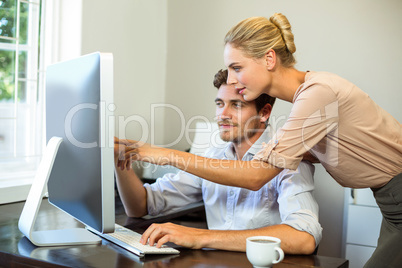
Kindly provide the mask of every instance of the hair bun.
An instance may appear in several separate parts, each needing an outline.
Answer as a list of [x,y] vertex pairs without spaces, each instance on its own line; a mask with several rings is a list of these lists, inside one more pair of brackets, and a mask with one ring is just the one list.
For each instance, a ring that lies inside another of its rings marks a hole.
[[289,52],[293,54],[296,50],[296,47],[294,43],[294,36],[291,30],[291,26],[286,16],[280,13],[275,13],[270,17],[270,21],[280,30],[282,37]]

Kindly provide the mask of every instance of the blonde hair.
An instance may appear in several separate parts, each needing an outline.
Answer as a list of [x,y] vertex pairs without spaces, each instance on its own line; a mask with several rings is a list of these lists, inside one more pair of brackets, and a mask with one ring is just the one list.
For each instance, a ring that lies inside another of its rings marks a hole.
[[296,50],[294,42],[294,37],[292,32],[290,23],[284,15],[280,13],[276,13],[268,19],[264,17],[253,17],[243,20],[231,29],[226,35],[224,40],[224,44],[230,43],[234,47],[242,50],[248,57],[260,58],[264,56],[269,49],[273,49],[284,67],[292,67],[296,62],[293,54]]

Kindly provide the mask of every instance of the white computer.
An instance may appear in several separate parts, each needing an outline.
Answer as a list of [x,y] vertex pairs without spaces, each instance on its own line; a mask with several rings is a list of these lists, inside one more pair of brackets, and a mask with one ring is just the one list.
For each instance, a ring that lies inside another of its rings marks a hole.
[[[158,254],[165,254],[178,253],[176,249],[164,248],[160,249],[139,243],[139,234],[115,224],[114,159],[114,119],[113,112],[115,108],[113,101],[113,54],[96,52],[49,66],[46,72],[46,131],[47,147],[30,191],[19,221],[19,229],[35,246],[81,245],[101,242],[101,236],[141,256],[147,253]],[[41,203],[46,191],[47,186],[49,202],[84,224],[86,228],[34,231],[34,225]],[[121,238],[126,241],[121,242]]]

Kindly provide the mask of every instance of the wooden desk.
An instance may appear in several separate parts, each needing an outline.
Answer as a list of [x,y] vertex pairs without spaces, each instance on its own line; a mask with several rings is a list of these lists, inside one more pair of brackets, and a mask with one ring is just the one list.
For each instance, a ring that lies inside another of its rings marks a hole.
[[[148,256],[140,259],[135,255],[105,240],[100,244],[96,245],[69,247],[36,247],[18,230],[18,221],[24,202],[0,205],[0,267],[119,267],[156,267],[160,268],[169,267],[252,267],[248,261],[245,253],[207,249],[199,250],[193,250],[179,247],[180,255],[158,256]],[[42,204],[35,229],[40,230],[83,226],[68,215],[54,207],[44,200]],[[153,222],[170,221],[191,226],[202,227],[206,224],[191,216],[192,212],[186,213],[187,217],[179,217],[175,219],[163,218],[146,220],[129,218],[125,215],[119,200],[116,200],[116,223],[138,231],[142,231]],[[348,267],[348,261],[343,259],[320,256],[309,256],[287,255],[281,263],[274,266],[278,268],[283,267]],[[178,217],[179,213],[173,216]]]

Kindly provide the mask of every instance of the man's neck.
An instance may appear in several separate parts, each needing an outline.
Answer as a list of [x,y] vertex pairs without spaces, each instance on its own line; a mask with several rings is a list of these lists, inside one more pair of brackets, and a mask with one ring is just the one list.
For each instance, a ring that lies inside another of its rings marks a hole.
[[237,160],[242,160],[242,159],[246,153],[251,147],[260,137],[262,135],[263,131],[262,132],[258,132],[253,136],[249,138],[245,139],[244,139],[239,143],[237,143],[233,142],[235,154],[237,156]]

